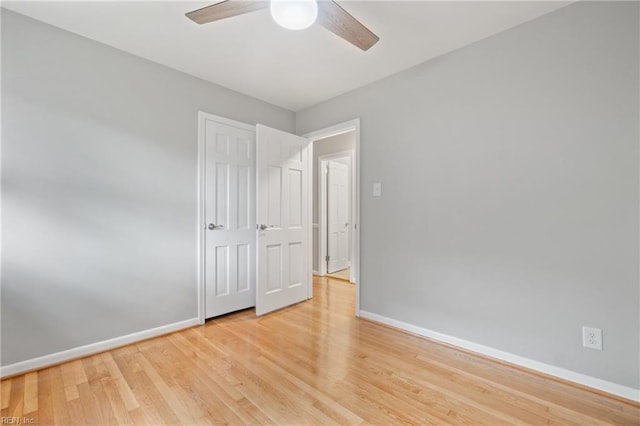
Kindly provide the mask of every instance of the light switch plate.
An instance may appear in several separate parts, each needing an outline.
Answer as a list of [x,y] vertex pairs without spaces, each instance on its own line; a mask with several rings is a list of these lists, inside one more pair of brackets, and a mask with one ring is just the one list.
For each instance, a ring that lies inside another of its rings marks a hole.
[[373,186],[373,196],[376,197],[381,197],[381,183],[374,183]]

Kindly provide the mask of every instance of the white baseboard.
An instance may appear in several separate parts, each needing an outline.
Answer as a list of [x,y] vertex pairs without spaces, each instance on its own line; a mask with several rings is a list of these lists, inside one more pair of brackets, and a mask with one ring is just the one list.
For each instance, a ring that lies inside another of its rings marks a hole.
[[0,367],[0,378],[42,368],[70,360],[94,354],[119,347],[139,341],[184,329],[200,324],[197,318],[186,320],[114,338],[78,347],[63,351],[26,360]]
[[636,389],[586,375],[523,357],[469,341],[434,331],[373,313],[362,310],[359,313],[361,317],[422,336],[507,362],[569,381],[640,403],[640,389]]

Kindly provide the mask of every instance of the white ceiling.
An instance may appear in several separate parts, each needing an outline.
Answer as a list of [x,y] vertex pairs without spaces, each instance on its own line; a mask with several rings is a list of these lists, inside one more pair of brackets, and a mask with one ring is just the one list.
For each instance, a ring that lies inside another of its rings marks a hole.
[[300,110],[403,70],[437,56],[548,13],[569,3],[552,1],[505,1],[497,2],[475,1],[357,1],[341,0],[340,4],[382,39],[367,52],[363,52],[317,25],[302,31],[287,31],[273,22],[268,9],[204,25],[197,25],[183,16],[187,12],[215,2],[91,2],[87,1],[65,2],[3,2],[2,6],[17,12],[234,90],[294,111]]

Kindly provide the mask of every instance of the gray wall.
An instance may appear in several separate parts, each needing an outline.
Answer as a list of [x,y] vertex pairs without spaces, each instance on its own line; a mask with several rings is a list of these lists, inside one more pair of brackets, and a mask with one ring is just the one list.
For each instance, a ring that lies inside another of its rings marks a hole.
[[[604,3],[581,2],[296,114],[299,135],[360,116],[361,120],[361,262],[362,306],[364,310],[634,388],[639,388],[639,157],[639,15],[637,2]],[[604,329],[604,352],[581,348],[581,327],[587,325]],[[372,182],[382,182],[383,197],[371,197]]]
[[288,131],[293,131],[295,114],[2,9],[2,253],[1,320],[3,365],[191,318],[196,317],[196,227],[197,111],[202,110],[248,123],[259,122]]
[[[342,134],[319,140],[313,143],[313,149],[314,159],[313,164],[313,175],[314,179],[313,188],[313,197],[312,218],[313,224],[319,224],[319,206],[320,202],[319,198],[320,184],[318,172],[318,158],[322,156],[346,151],[355,150],[355,132],[348,132]],[[313,239],[313,271],[319,271],[318,259],[319,245],[319,241],[318,228],[314,227],[312,239]]]

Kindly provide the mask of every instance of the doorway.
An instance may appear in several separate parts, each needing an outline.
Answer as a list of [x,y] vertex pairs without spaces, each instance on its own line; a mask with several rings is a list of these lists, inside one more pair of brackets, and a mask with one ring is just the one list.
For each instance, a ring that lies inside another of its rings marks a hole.
[[[319,275],[331,275],[336,278],[351,281],[351,258],[352,222],[351,211],[353,210],[352,193],[352,170],[353,150],[351,150],[318,156],[318,189],[317,205],[319,221],[317,243],[319,250],[318,257]],[[349,143],[354,141],[353,131],[334,137],[315,142],[327,149],[329,143],[344,141]]]
[[313,227],[312,244],[312,256],[313,274],[320,276],[330,276],[331,272],[340,274],[340,278],[355,284],[355,315],[359,316],[360,287],[359,276],[359,238],[360,234],[359,223],[359,162],[358,157],[360,141],[359,128],[359,118],[304,135],[311,141],[313,148],[313,192],[312,219]]

